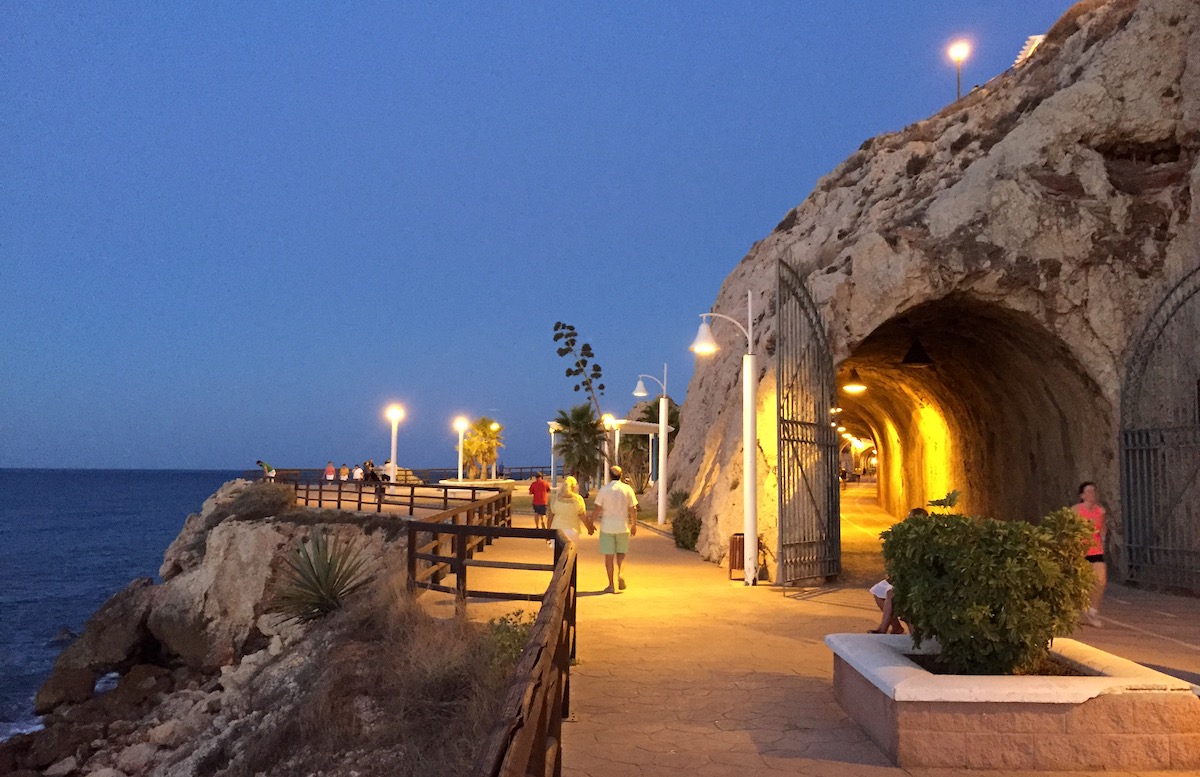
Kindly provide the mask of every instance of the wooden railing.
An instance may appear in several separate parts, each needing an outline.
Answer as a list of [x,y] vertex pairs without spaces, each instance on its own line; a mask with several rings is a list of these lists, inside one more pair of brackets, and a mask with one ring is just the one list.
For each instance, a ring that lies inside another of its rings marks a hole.
[[[495,488],[407,484],[394,484],[371,481],[285,481],[276,481],[294,487],[298,502],[305,506],[361,512],[392,512],[411,516],[430,513],[452,512],[456,509],[484,503],[493,504],[489,499],[501,493]],[[507,506],[510,500],[504,499],[504,523],[510,523],[510,514]],[[501,508],[498,504],[488,508],[492,514]]]
[[[570,668],[576,649],[577,548],[562,533],[549,529],[528,529],[489,524],[474,506],[408,524],[408,582],[410,590],[434,590],[456,595],[456,613],[465,616],[467,597],[542,602],[528,642],[518,661],[499,719],[483,744],[472,772],[475,777],[523,777],[530,774],[560,776],[562,767],[561,740],[562,719],[570,713]],[[543,594],[480,590],[469,588],[468,569],[480,567],[552,572],[551,581]],[[475,553],[500,537],[554,542],[554,563],[548,564],[475,559]],[[440,583],[449,574],[455,575],[454,587]]]

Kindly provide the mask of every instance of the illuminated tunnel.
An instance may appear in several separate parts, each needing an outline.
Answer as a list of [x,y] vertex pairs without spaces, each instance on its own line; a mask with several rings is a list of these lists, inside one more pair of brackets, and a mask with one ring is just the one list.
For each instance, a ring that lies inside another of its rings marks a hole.
[[881,325],[858,345],[838,368],[839,387],[854,370],[868,388],[856,397],[839,390],[843,422],[851,434],[873,441],[878,450],[878,488],[881,507],[896,516],[956,489],[961,492],[959,511],[1005,519],[1036,519],[1051,510],[1072,503],[1079,481],[1094,478],[1101,466],[1112,466],[1112,408],[1063,342],[1027,314],[965,297],[949,297],[917,306]]

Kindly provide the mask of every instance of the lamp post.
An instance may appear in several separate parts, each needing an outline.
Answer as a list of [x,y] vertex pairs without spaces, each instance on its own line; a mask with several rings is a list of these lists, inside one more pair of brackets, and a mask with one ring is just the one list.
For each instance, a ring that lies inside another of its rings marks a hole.
[[391,422],[391,447],[390,451],[391,455],[392,471],[391,475],[393,482],[396,467],[397,455],[397,436],[398,424],[405,416],[405,409],[399,404],[392,404],[387,409],[385,414],[387,419]]
[[718,348],[709,323],[712,318],[719,318],[734,324],[747,338],[747,351],[743,356],[743,488],[744,510],[744,581],[746,586],[754,586],[757,582],[758,543],[757,522],[757,487],[756,464],[757,441],[755,408],[756,400],[756,360],[753,351],[752,325],[753,321],[751,292],[747,292],[747,326],[743,327],[739,322],[728,316],[717,313],[700,314],[702,322],[690,350],[700,355],[713,354]]
[[963,40],[959,40],[951,44],[947,50],[947,55],[956,64],[956,82],[957,86],[956,95],[956,100],[961,99],[961,76],[962,64],[969,56],[971,51],[970,42]]
[[652,376],[644,374],[639,374],[637,384],[633,392],[634,396],[639,398],[649,396],[643,381],[647,378],[657,383],[662,389],[662,394],[659,399],[659,458],[658,475],[658,522],[660,526],[665,524],[666,510],[667,433],[668,409],[668,401],[666,384],[667,378],[667,364],[664,364],[664,376],[661,382]]
[[458,433],[458,480],[461,484],[463,480],[464,458],[464,436],[466,431],[469,427],[469,420],[463,416],[458,416],[453,423],[453,427]]
[[[497,480],[498,448],[496,445],[493,449],[494,458],[492,464],[492,481]],[[492,422],[489,428],[492,432],[496,433],[498,439],[498,434],[502,427],[498,422]]]

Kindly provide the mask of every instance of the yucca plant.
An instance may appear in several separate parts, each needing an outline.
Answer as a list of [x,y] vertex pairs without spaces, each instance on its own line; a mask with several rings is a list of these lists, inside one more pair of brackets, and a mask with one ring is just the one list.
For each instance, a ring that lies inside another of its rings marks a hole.
[[283,572],[270,609],[303,623],[315,620],[341,607],[347,597],[367,585],[373,577],[366,571],[366,560],[358,549],[329,538],[326,530],[314,530],[308,543],[301,539],[294,554],[286,558],[287,567]]

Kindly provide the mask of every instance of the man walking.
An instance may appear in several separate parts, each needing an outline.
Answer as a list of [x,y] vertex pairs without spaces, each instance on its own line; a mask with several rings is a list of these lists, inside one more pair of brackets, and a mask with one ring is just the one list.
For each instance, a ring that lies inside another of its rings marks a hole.
[[536,528],[546,528],[546,520],[548,500],[549,486],[544,480],[543,472],[537,472],[535,478],[528,488],[529,492],[532,496],[532,507],[534,512]]
[[[636,516],[637,498],[632,488],[621,481],[622,470],[618,465],[610,468],[611,481],[597,492],[590,520],[594,525],[599,517],[599,547],[604,556],[608,580],[606,594],[627,588],[622,575],[622,566],[629,547],[630,537],[636,534]],[[614,560],[616,576],[616,586],[614,589]]]

